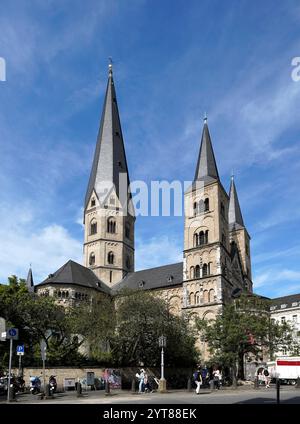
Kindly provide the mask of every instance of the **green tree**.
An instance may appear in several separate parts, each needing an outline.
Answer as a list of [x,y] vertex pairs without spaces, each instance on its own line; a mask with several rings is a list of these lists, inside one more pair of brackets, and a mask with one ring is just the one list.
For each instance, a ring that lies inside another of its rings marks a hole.
[[243,378],[243,362],[245,353],[251,353],[257,356],[263,356],[263,354],[269,354],[271,359],[275,352],[284,349],[289,349],[293,344],[292,328],[286,323],[280,324],[271,319],[269,312],[270,302],[257,296],[242,295],[239,299],[234,300],[231,304],[225,305],[222,311],[217,317],[215,321],[208,322],[199,318],[196,322],[196,326],[200,332],[202,338],[208,343],[210,352],[212,356],[211,360],[229,367],[231,371],[233,385],[236,386],[238,373],[241,378]]
[[[67,319],[64,308],[55,304],[55,300],[51,297],[44,297],[28,292],[24,280],[18,279],[15,275],[8,279],[8,284],[0,286],[0,316],[6,319],[8,326],[13,326],[19,329],[19,342],[25,344],[25,349],[24,364],[40,363],[41,359],[40,350],[40,341],[45,340],[47,347],[47,357],[48,363],[57,364],[67,363],[75,356],[79,359],[78,348],[78,338],[72,336],[71,328]],[[0,356],[5,364],[7,361],[8,343],[1,343],[0,348]]]
[[99,294],[94,295],[92,301],[82,303],[69,310],[68,319],[72,333],[75,333],[79,335],[80,343],[82,344],[86,343],[89,348],[89,354],[90,358],[98,362],[111,363],[110,342],[113,337],[115,329],[115,310],[113,300],[109,297],[99,293]]
[[163,333],[167,338],[167,347],[165,353],[165,362],[166,366],[189,366],[195,364],[198,358],[198,353],[195,347],[195,335],[193,331],[190,327],[186,318],[172,315],[166,302],[150,293],[141,290],[137,291],[127,290],[123,290],[116,299],[116,332],[111,342],[112,354],[115,361],[118,365],[139,366],[142,362],[148,366],[159,366],[160,362],[160,349],[158,345],[158,339]]

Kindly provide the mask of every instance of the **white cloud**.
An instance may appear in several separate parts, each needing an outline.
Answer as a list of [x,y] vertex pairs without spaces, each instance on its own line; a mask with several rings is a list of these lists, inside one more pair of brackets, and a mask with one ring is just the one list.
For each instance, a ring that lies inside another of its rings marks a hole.
[[136,270],[145,269],[174,263],[182,261],[182,247],[177,239],[166,236],[160,237],[152,237],[149,241],[140,239],[137,240],[136,253]]
[[282,286],[285,290],[288,285],[287,283],[292,282],[299,282],[298,286],[300,287],[300,271],[296,271],[288,269],[278,270],[273,267],[272,269],[266,270],[254,277],[254,289],[263,289],[268,288],[274,289],[274,283],[280,282]]
[[83,228],[84,228],[83,219],[84,212],[84,208],[82,207],[81,207],[78,212],[76,216],[75,222]]
[[[287,258],[285,257],[292,258],[290,257],[295,256],[299,257],[300,253],[300,246],[294,246],[283,250],[271,251],[270,251],[259,253],[252,256],[252,263],[256,264],[271,261],[278,258]],[[257,239],[259,247],[259,244],[264,242],[264,241],[260,239],[261,240]],[[253,242],[252,244],[252,249],[253,247]]]
[[0,218],[1,222],[0,231],[0,274],[1,282],[7,281],[7,277],[13,274],[23,278],[26,277],[30,263],[32,264],[35,283],[39,282],[55,271],[68,260],[72,259],[80,263],[82,260],[82,243],[72,237],[66,229],[60,225],[54,223],[43,226],[38,225],[33,209],[29,207],[23,206],[19,209],[13,208],[9,205],[0,205]]

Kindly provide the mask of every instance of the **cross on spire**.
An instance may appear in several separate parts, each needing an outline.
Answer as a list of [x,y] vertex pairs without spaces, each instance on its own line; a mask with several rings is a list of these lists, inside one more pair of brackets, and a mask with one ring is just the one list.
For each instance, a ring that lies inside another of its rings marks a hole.
[[194,181],[198,180],[203,181],[206,183],[219,180],[219,177],[215,158],[212,145],[208,127],[207,122],[207,116],[205,112],[204,118],[204,122],[202,135],[200,149],[195,174]]
[[109,63],[108,67],[109,71],[109,75],[112,75],[113,66],[111,65],[113,65],[113,61],[111,56],[108,57]]

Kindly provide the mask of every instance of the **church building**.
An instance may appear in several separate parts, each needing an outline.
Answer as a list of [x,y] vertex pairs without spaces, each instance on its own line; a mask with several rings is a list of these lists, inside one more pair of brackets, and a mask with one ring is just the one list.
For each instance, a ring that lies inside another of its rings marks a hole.
[[139,271],[135,271],[135,216],[124,143],[113,75],[112,65],[110,64],[103,108],[92,166],[84,203],[84,226],[83,265],[69,261],[35,288],[38,294],[56,296],[58,302],[66,303],[86,300],[96,292],[101,292],[112,297],[123,288],[150,290],[167,300],[171,310],[177,314],[188,311],[200,317],[212,319],[231,298],[241,291],[252,292],[250,237],[244,222],[239,202],[235,183],[232,176],[229,194],[225,190],[220,179],[207,121],[204,121],[200,148],[193,182],[184,194],[184,206],[185,212],[183,258],[182,262]]

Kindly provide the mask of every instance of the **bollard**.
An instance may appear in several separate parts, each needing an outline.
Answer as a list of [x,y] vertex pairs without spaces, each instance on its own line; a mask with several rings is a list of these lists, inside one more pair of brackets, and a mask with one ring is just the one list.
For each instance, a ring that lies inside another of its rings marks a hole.
[[50,390],[50,384],[46,384],[46,399],[51,399],[52,397]]
[[277,404],[280,404],[280,382],[279,378],[277,378],[276,383],[276,392],[277,400]]
[[105,385],[105,394],[110,394],[110,384],[108,380],[106,380]]
[[13,386],[14,385],[10,385],[9,390],[9,402],[13,402],[16,401],[16,395],[15,390]]
[[300,377],[297,378],[296,388],[299,389],[300,389]]
[[214,390],[215,386],[214,384],[214,380],[210,380],[209,384],[210,386],[210,390]]
[[136,385],[135,379],[132,379],[131,390],[132,393],[135,393],[135,383]]
[[191,382],[191,378],[188,378],[187,385],[187,391],[191,392],[192,391]]
[[259,388],[259,385],[258,376],[256,376],[254,382],[254,388],[257,389]]
[[76,389],[77,393],[77,397],[81,397],[82,395],[82,386],[80,382],[77,382]]

